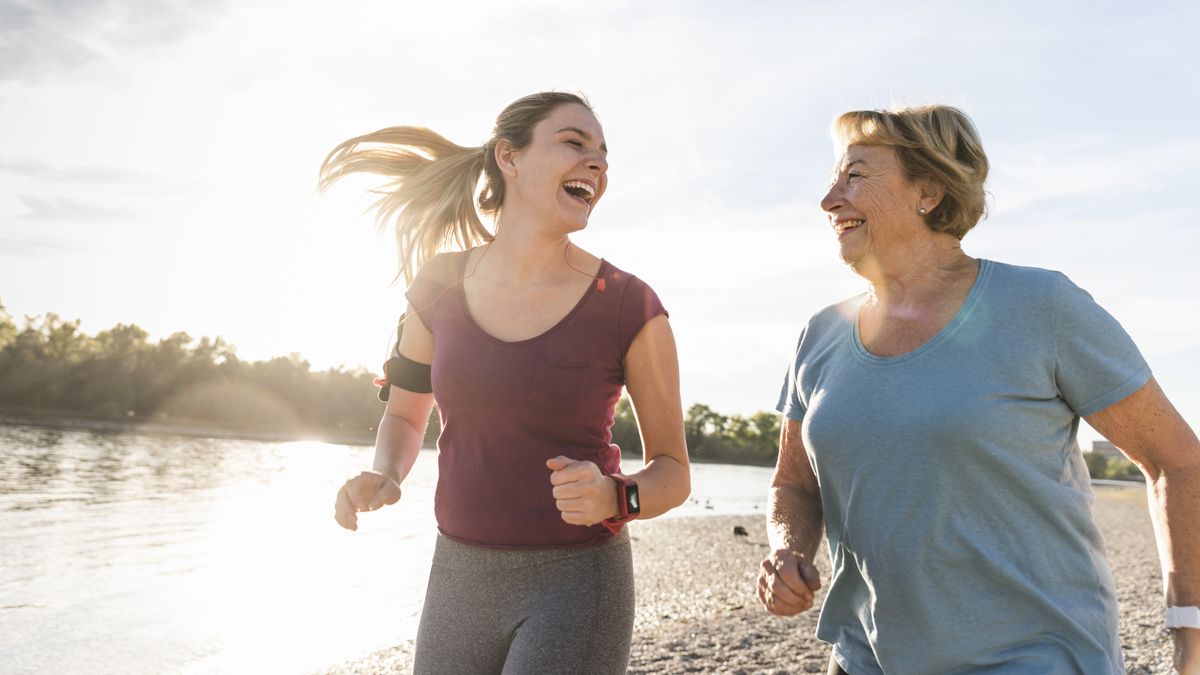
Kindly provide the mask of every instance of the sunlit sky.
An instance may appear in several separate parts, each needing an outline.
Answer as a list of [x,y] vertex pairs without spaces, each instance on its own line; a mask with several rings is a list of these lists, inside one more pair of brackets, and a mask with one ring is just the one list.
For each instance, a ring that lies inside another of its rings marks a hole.
[[1194,425],[1200,425],[1200,208],[1195,201],[1200,182],[1200,11],[1194,3],[1038,2],[813,3],[803,2],[321,2],[90,0],[59,2],[0,0],[0,300],[14,316],[55,311],[93,332],[131,321],[161,338],[175,331],[227,338],[246,360],[299,352],[316,367],[381,364],[402,301],[390,238],[376,235],[361,183],[347,182],[323,197],[314,194],[317,167],[327,151],[348,137],[393,124],[428,125],[464,146],[481,144],[504,104],[543,88],[580,91],[592,98],[610,147],[610,189],[577,243],[649,281],[669,308],[680,349],[684,403],[703,402],[725,413],[771,409],[797,332],[811,313],[866,287],[836,259],[835,240],[818,207],[833,160],[828,124],[842,110],[936,101],[962,106],[976,121],[993,164],[991,216],[963,242],[972,256],[1062,270],[1106,306],[1136,339],[1166,389]]

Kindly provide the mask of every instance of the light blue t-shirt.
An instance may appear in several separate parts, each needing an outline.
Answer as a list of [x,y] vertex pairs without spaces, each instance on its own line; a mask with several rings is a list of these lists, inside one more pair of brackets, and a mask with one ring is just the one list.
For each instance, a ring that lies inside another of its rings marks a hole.
[[835,646],[835,658],[853,675],[947,673],[1123,673],[1114,585],[1100,534],[1091,517],[1092,493],[1076,437],[1080,417],[1100,411],[1137,391],[1151,377],[1148,366],[1121,325],[1061,273],[981,260],[977,279],[957,315],[936,336],[912,352],[891,359],[874,356],[862,346],[856,325],[862,295],[819,312],[804,327],[777,409],[802,424],[802,438],[818,481],[833,570],[816,635]]

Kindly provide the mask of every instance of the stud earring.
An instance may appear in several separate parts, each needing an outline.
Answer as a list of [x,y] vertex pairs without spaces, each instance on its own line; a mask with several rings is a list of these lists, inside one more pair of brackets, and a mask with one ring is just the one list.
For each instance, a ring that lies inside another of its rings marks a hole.
[[918,213],[923,216],[924,215],[926,215],[927,211],[923,206],[918,209]]

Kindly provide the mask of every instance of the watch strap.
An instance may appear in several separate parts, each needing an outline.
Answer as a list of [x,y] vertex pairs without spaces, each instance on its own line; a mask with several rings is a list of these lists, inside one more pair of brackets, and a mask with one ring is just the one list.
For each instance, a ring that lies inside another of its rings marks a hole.
[[1181,607],[1168,607],[1165,614],[1166,624],[1166,628],[1193,628],[1200,629],[1200,607],[1194,606],[1183,606]]
[[616,484],[616,495],[618,514],[611,518],[605,520],[601,523],[613,534],[619,533],[625,524],[637,518],[638,514],[629,514],[626,499],[626,486],[636,483],[622,474],[613,472],[610,476]]

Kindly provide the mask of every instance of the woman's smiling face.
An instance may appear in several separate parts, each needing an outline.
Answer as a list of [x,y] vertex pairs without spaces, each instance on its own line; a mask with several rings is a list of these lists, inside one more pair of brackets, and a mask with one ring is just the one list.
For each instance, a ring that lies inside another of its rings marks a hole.
[[607,184],[607,148],[602,129],[597,119],[586,107],[576,104],[564,104],[556,108],[535,126],[529,145],[513,153],[512,159],[516,174],[507,179],[508,199],[518,198],[522,210],[528,209],[565,225],[568,232],[586,228],[589,215],[605,191]]
[[850,145],[838,163],[833,183],[821,203],[839,240],[840,256],[845,263],[856,268],[915,236],[930,232],[918,210],[921,198],[920,186],[908,180],[893,148],[889,146]]

